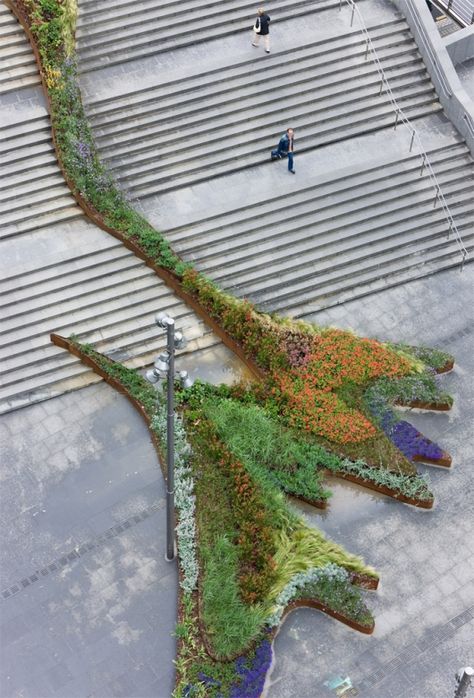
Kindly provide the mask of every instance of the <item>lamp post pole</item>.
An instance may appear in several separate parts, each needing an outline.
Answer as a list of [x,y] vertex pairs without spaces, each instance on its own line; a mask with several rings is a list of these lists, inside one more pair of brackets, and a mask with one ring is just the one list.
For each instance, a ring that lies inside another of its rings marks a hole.
[[[166,487],[166,549],[165,560],[172,561],[175,557],[174,533],[175,529],[174,494],[174,475],[175,447],[174,441],[175,421],[175,397],[174,392],[175,370],[175,350],[183,349],[187,344],[186,339],[181,331],[175,332],[175,320],[164,312],[160,312],[155,317],[155,322],[158,327],[167,331],[167,350],[155,359],[153,369],[146,372],[146,379],[154,385],[161,379],[167,378],[167,402],[166,438],[167,464]],[[187,371],[182,371],[178,374],[182,388],[189,388],[193,385],[193,381],[188,375]]]
[[456,679],[457,685],[455,691],[455,698],[466,698],[468,690],[471,685],[471,681],[474,675],[474,669],[471,667],[465,667],[460,669],[456,675]]
[[174,375],[175,343],[174,328],[175,324],[173,318],[167,318],[166,322],[167,328],[167,350],[169,357],[169,361],[167,389],[167,470],[166,493],[167,517],[167,537],[166,560],[171,562],[175,557],[174,547],[174,532],[175,526],[174,503],[174,425],[175,421],[174,402]]

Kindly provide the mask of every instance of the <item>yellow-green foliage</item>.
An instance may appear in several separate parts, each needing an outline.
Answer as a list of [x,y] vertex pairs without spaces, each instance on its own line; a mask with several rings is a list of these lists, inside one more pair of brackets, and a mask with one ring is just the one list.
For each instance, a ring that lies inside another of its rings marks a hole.
[[76,0],[64,0],[64,17],[63,32],[65,51],[67,56],[70,57],[75,53],[75,34],[77,18],[77,4]]
[[292,531],[279,531],[277,539],[277,551],[274,557],[278,578],[269,593],[269,600],[273,601],[296,574],[315,567],[320,567],[330,563],[334,563],[348,570],[365,574],[377,578],[377,574],[373,568],[364,564],[362,559],[346,552],[342,547],[326,539],[323,534],[316,529],[308,528],[301,519],[301,525]]

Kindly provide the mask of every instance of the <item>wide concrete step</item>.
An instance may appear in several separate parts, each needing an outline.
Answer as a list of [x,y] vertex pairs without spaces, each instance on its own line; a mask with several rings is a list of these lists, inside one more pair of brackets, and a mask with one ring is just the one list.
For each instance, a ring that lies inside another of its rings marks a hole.
[[57,161],[53,150],[51,149],[36,155],[32,155],[29,159],[25,157],[19,160],[3,165],[0,163],[0,189],[7,188],[18,183],[23,183],[31,178],[34,179],[37,173],[42,177],[48,172],[57,173],[58,171]]
[[[391,260],[374,259],[374,264],[369,267],[365,264],[362,272],[353,275],[352,280],[335,281],[321,290],[314,290],[311,284],[291,296],[277,297],[263,301],[259,304],[262,310],[287,314],[296,317],[303,317],[323,309],[382,291],[388,288],[404,284],[452,268],[461,268],[461,255],[455,240],[445,240],[425,253],[407,248],[406,254],[397,256]],[[474,235],[463,232],[463,239],[471,260],[474,253]]]
[[0,239],[4,240],[40,229],[62,221],[70,220],[83,216],[82,212],[75,202],[64,180],[57,164],[51,137],[51,128],[48,115],[43,113],[24,120],[24,122],[11,124],[2,129],[0,140]]
[[59,181],[56,186],[42,187],[35,191],[29,191],[25,189],[15,198],[0,204],[0,226],[6,225],[13,222],[18,222],[34,218],[45,211],[56,210],[56,207],[71,206],[71,195],[69,190],[63,181]]
[[[43,260],[42,266],[33,265],[23,268],[10,276],[6,276],[0,280],[0,295],[4,316],[7,317],[23,311],[21,305],[23,302],[25,311],[34,306],[35,298],[40,297],[42,303],[46,295],[63,289],[66,281],[68,286],[80,285],[91,280],[93,276],[108,276],[111,270],[126,257],[129,264],[141,264],[140,260],[134,256],[117,240],[111,237],[103,237],[100,245],[96,242],[94,246],[88,246],[84,249],[75,250],[74,257],[69,255],[60,259],[53,257],[50,261]],[[99,266],[101,270],[95,271]]]
[[[65,365],[52,371],[42,371],[43,366],[40,361],[37,365],[35,375],[25,381],[21,381],[14,385],[0,388],[0,415],[65,393],[74,390],[99,382],[101,378],[73,357],[69,359]],[[163,342],[162,337],[152,336],[148,333],[137,332],[135,336],[137,342],[123,347],[116,345],[105,346],[97,345],[97,349],[130,368],[141,369],[152,364],[154,359],[166,346]],[[204,333],[203,327],[201,334],[198,338],[190,340],[186,353],[198,352],[217,345],[215,336],[211,332]],[[66,361],[63,357],[68,353],[54,346],[55,354],[55,362]]]
[[24,37],[17,35],[13,35],[10,37],[4,37],[0,35],[0,63],[2,66],[2,70],[15,67],[19,67],[25,64],[31,64],[32,57],[31,48],[29,45],[24,43]]
[[[279,51],[268,56],[263,64],[255,59],[240,62],[176,80],[161,82],[155,86],[136,90],[116,97],[91,101],[86,106],[89,118],[95,129],[104,128],[109,124],[158,111],[170,104],[177,106],[186,104],[188,109],[194,103],[200,104],[202,100],[217,99],[222,102],[222,96],[238,98],[241,90],[252,89],[253,78],[258,78],[259,89],[266,91],[268,80],[285,80],[289,74],[293,75],[307,68],[317,70],[319,66],[322,74],[326,74],[329,65],[334,72],[336,62],[342,69],[354,63],[360,67],[362,58],[366,63],[366,46],[362,32],[354,30],[341,37],[337,36],[296,47],[291,51]],[[383,52],[381,58],[396,49],[397,44],[410,42],[415,49],[406,24],[400,20],[371,27],[371,35],[374,47]]]
[[[395,161],[388,155],[385,159],[381,156],[364,167],[355,169],[350,167],[331,173],[331,177],[321,176],[305,181],[303,185],[295,191],[270,192],[266,198],[261,197],[248,201],[239,208],[230,208],[223,213],[214,214],[177,227],[166,229],[166,235],[176,250],[192,249],[199,254],[209,252],[212,256],[214,247],[219,248],[221,242],[228,251],[227,236],[231,235],[246,244],[246,235],[258,230],[269,222],[281,221],[283,214],[291,211],[292,216],[297,214],[300,207],[314,201],[314,207],[324,207],[328,199],[337,196],[356,199],[365,188],[377,185],[388,186],[397,178],[421,172],[421,163],[420,154],[413,152],[405,152]],[[428,155],[436,173],[439,163],[449,162],[461,158],[464,163],[472,162],[464,142],[457,142],[431,149]]]
[[[65,308],[67,313],[71,312],[82,311],[84,302],[88,305],[104,302],[107,293],[113,298],[122,291],[119,287],[122,283],[127,291],[143,284],[143,279],[150,277],[151,272],[143,263],[128,252],[114,248],[71,260],[69,273],[64,270],[65,264],[55,265],[57,276],[46,277],[48,270],[42,269],[37,273],[32,272],[9,280],[11,290],[2,292],[1,299],[4,317],[1,334],[16,329],[20,330],[30,324],[34,324],[37,317],[56,317]],[[30,282],[30,276],[38,278],[35,282]],[[82,264],[74,269],[73,262]],[[65,284],[68,290],[66,295]]]
[[[242,0],[227,0],[224,5],[215,5],[207,11],[200,2],[193,3],[191,8],[180,16],[176,16],[176,6],[157,4],[146,16],[142,14],[143,8],[137,7],[135,18],[130,14],[125,21],[121,20],[117,22],[112,9],[100,16],[100,31],[93,13],[79,16],[78,31],[79,67],[82,72],[89,72],[99,68],[142,58],[173,49],[180,48],[216,38],[216,23],[218,23],[219,38],[240,31],[250,31],[256,12],[255,6]],[[333,0],[322,0],[315,2],[304,0],[293,2],[286,0],[273,0],[272,13],[278,13],[278,22],[340,6]]]
[[[255,84],[237,89],[230,95],[212,95],[190,105],[184,100],[178,103],[172,102],[168,107],[163,104],[151,114],[147,113],[136,116],[129,115],[119,122],[107,123],[104,127],[95,129],[98,146],[106,157],[111,152],[115,158],[133,147],[134,152],[144,152],[146,142],[161,142],[164,147],[174,142],[174,132],[185,135],[190,129],[197,134],[209,125],[209,119],[213,119],[213,128],[218,129],[229,122],[238,125],[246,114],[251,118],[272,108],[278,113],[282,101],[287,100],[296,106],[305,99],[316,105],[338,93],[342,85],[346,88],[350,84],[349,92],[361,91],[376,82],[380,92],[380,80],[377,67],[371,63],[366,65],[362,71],[359,65],[349,65],[345,71],[338,62],[336,75],[330,72],[321,73],[320,65],[314,68],[302,68],[290,76],[280,77],[277,95],[273,84],[260,89]],[[412,52],[400,55],[398,48],[396,53],[385,56],[380,63],[388,70],[391,65],[390,82],[394,88],[411,77],[412,83],[429,79],[420,60],[416,60]],[[167,131],[167,140],[163,143],[163,128]]]
[[50,201],[38,202],[29,206],[28,209],[18,208],[10,213],[0,215],[0,224],[1,226],[0,239],[4,240],[43,227],[47,226],[60,220],[69,220],[83,215],[82,210],[75,204],[73,199],[69,192],[67,192]]
[[[153,129],[145,128],[141,139],[134,135],[127,134],[125,138],[109,136],[103,148],[99,139],[100,152],[106,161],[113,167],[117,161],[126,163],[131,174],[141,165],[150,162],[150,152],[159,152],[159,162],[165,165],[181,161],[183,152],[199,157],[211,148],[220,151],[228,139],[231,147],[236,147],[242,139],[242,130],[246,125],[246,135],[251,139],[257,139],[257,133],[266,126],[275,139],[279,135],[278,125],[292,118],[293,124],[297,118],[308,118],[312,116],[330,124],[332,119],[347,117],[348,113],[363,112],[388,105],[388,98],[379,96],[380,86],[377,74],[353,82],[342,96],[337,86],[315,89],[300,89],[291,101],[291,107],[281,107],[282,101],[275,97],[262,103],[257,94],[248,101],[242,100],[243,108],[233,106],[230,110],[215,108],[209,115],[213,123],[212,133],[208,132],[209,121],[200,114],[194,120],[190,114],[182,121],[178,121],[163,143],[163,123]],[[416,70],[408,70],[392,81],[392,90],[398,101],[404,101],[424,95],[435,101],[433,90],[428,77]],[[296,85],[281,89],[282,98],[290,97]],[[167,121],[172,123],[171,115]]]
[[19,222],[6,225],[0,231],[0,240],[6,240],[52,226],[58,223],[75,220],[82,217],[84,212],[75,204],[69,204],[65,201],[59,202],[57,207],[49,206],[48,211],[38,215]]
[[3,128],[0,137],[0,151],[2,154],[26,148],[33,145],[41,143],[47,143],[52,144],[51,131],[51,124],[48,117],[38,117],[21,124]]
[[[370,244],[357,246],[351,241],[332,247],[325,255],[319,251],[313,254],[310,252],[289,264],[283,272],[279,272],[278,263],[274,265],[274,276],[270,279],[267,273],[265,280],[256,279],[242,284],[232,284],[233,292],[250,298],[259,303],[265,303],[276,297],[289,299],[305,290],[308,302],[313,302],[314,298],[308,291],[310,287],[313,293],[325,295],[329,292],[326,287],[337,283],[341,289],[346,283],[352,285],[356,277],[376,268],[382,277],[386,272],[385,265],[393,264],[399,260],[401,269],[410,253],[418,259],[430,254],[432,250],[445,245],[450,249],[454,244],[457,263],[462,261],[453,237],[448,241],[449,223],[442,219],[425,227],[410,230],[408,234],[401,233],[395,228],[392,236],[392,226],[396,226],[398,219],[394,211],[392,217],[387,216],[386,236],[381,235]],[[474,233],[473,222],[473,207],[469,205],[470,192],[466,189],[459,195],[454,194],[453,211],[457,218],[456,211],[458,206],[463,206],[463,213],[459,215],[458,228],[466,245]]]
[[[50,191],[64,185],[64,179],[62,175],[58,173],[58,168],[54,167],[49,170],[44,169],[41,174],[35,173],[35,179],[29,179],[19,182],[14,182],[10,180],[5,186],[0,186],[0,211],[2,210],[7,201],[9,205],[17,205],[14,202],[24,196],[32,195],[48,197]],[[23,202],[19,205],[23,206]]]
[[[174,190],[245,169],[268,162],[270,149],[275,146],[275,141],[279,134],[273,131],[273,136],[268,136],[268,130],[261,138],[251,137],[252,144],[234,145],[228,143],[224,152],[212,152],[205,155],[197,155],[184,163],[178,163],[164,170],[154,166],[150,163],[148,169],[129,178],[116,172],[115,176],[123,188],[133,194],[142,198]],[[327,125],[311,115],[297,117],[292,122],[293,127],[304,135],[298,139],[297,147],[300,154],[323,146],[375,132],[394,125],[395,116],[390,106],[359,112],[351,117],[346,113],[342,104],[338,118]],[[405,107],[405,111],[412,120],[429,115],[441,110],[440,104],[432,102],[431,93],[412,100],[409,107]]]
[[[323,226],[314,226],[308,223],[289,251],[288,247],[261,254],[250,271],[244,264],[225,265],[217,271],[207,270],[212,278],[227,288],[231,285],[238,294],[252,295],[291,282],[295,274],[300,278],[307,273],[312,275],[316,266],[319,279],[327,270],[334,271],[334,264],[340,265],[345,274],[350,275],[353,261],[370,257],[375,248],[382,253],[416,243],[432,245],[434,226],[440,235],[446,235],[449,225],[443,212],[439,211],[433,216],[423,200],[416,202],[416,196],[412,196],[403,209],[387,210],[383,215],[381,211],[363,220],[354,216],[352,224],[348,223],[339,230],[332,228],[325,230]],[[462,178],[445,185],[448,201],[453,200],[453,213],[457,216],[458,206],[469,201],[469,197],[472,192],[468,187],[461,188]],[[474,206],[467,212],[467,219],[474,214]],[[301,239],[302,232],[306,235]]]
[[[194,259],[198,260],[199,268],[207,273],[211,273],[214,279],[228,279],[233,274],[252,272],[265,274],[269,261],[274,261],[280,254],[283,260],[292,255],[297,256],[308,249],[308,235],[322,245],[340,240],[345,234],[351,238],[362,237],[368,231],[385,229],[384,217],[390,213],[390,205],[399,206],[400,224],[406,214],[410,219],[420,213],[432,217],[434,213],[442,217],[441,206],[434,210],[432,203],[434,198],[431,184],[426,181],[418,186],[416,182],[405,182],[374,194],[367,193],[357,198],[338,201],[336,197],[325,205],[300,208],[294,211],[291,207],[284,226],[278,220],[257,224],[252,233],[228,237],[221,244],[213,246],[209,251],[191,248]],[[458,168],[437,176],[443,191],[452,181],[461,182],[469,170]],[[288,248],[288,234],[292,241],[291,249]],[[252,251],[256,258],[251,261]],[[184,249],[181,254],[188,256]]]
[[4,94],[27,87],[40,84],[40,79],[35,60],[27,39],[22,28],[8,8],[2,5],[2,13],[0,17],[0,61],[2,68],[0,72],[0,94]]
[[45,139],[39,142],[26,145],[19,145],[18,148],[9,148],[6,152],[2,153],[2,166],[10,166],[10,171],[15,173],[16,166],[20,163],[30,162],[32,158],[49,155],[54,157],[54,154],[51,139]]
[[2,365],[0,384],[0,413],[37,399],[42,399],[42,392],[70,390],[75,378],[92,374],[67,352],[60,352],[49,342],[49,333],[53,331],[66,335],[73,333],[82,341],[94,344],[99,350],[136,365],[143,366],[151,361],[151,357],[164,347],[165,339],[154,323],[154,313],[160,310],[172,312],[190,340],[189,351],[215,344],[217,340],[202,323],[143,263],[114,241],[113,247],[99,251],[96,260],[93,252],[36,270],[6,278],[0,287],[0,307],[7,318],[0,337],[0,358]]
[[[80,361],[63,350],[51,345],[53,352],[51,358],[37,361],[29,377],[22,378],[20,373],[17,381],[8,386],[0,387],[0,414],[95,383],[101,380],[95,373],[83,365]],[[134,334],[134,341],[126,345],[117,341],[97,342],[96,349],[131,368],[141,369],[152,364],[154,359],[166,346],[161,335],[153,334],[148,327],[143,331],[137,330]],[[189,343],[185,353],[204,350],[217,344],[216,337],[201,324],[187,329],[187,335],[193,328],[195,336]]]
[[[152,310],[151,322],[144,317],[139,317],[133,327],[105,327],[101,330],[92,330],[74,334],[83,342],[94,345],[99,351],[117,357],[120,352],[121,360],[130,358],[139,359],[143,354],[151,352],[155,355],[164,349],[166,345],[162,335],[153,323],[153,311],[166,308],[171,311],[191,343],[186,349],[193,351],[201,345],[206,336],[210,334],[202,323],[188,321],[186,314],[180,313],[178,305],[173,306],[169,297],[157,298],[147,306],[147,310]],[[49,339],[49,332],[45,332],[43,339],[43,346],[37,346],[27,350],[23,355],[19,354],[9,360],[9,368],[3,371],[0,386],[0,402],[27,389],[31,390],[61,380],[72,375],[71,367],[77,366],[77,359],[64,352],[59,355],[56,349]],[[209,338],[213,344],[217,343],[212,334]],[[64,335],[68,327],[58,331]]]
[[26,161],[19,164],[15,164],[15,169],[8,167],[8,176],[0,177],[0,196],[3,201],[9,198],[16,190],[29,192],[33,188],[42,186],[46,187],[57,184],[58,179],[64,181],[62,174],[58,174],[59,171],[55,157],[51,155],[50,157],[44,158],[42,157],[32,158],[29,168]]
[[4,72],[0,78],[0,95],[30,87],[32,87],[40,84],[40,78],[35,65],[30,67],[25,66],[19,69],[7,70]]
[[[64,312],[54,317],[47,313],[44,320],[37,314],[36,322],[22,330],[15,328],[2,334],[0,350],[3,357],[9,346],[13,354],[2,363],[3,374],[2,382],[6,385],[8,371],[17,365],[16,358],[23,346],[30,346],[34,343],[35,348],[28,351],[33,351],[47,346],[50,342],[45,340],[45,330],[67,335],[80,333],[89,336],[95,333],[96,339],[106,337],[107,333],[126,334],[136,328],[141,321],[153,324],[153,309],[163,293],[169,291],[157,290],[156,280],[151,276],[149,287],[144,289],[131,283],[125,286],[126,292],[119,302],[115,303],[115,299],[110,297],[110,293],[114,291],[118,292],[118,288],[112,287],[107,301],[102,298],[100,303],[93,303],[73,312]],[[93,298],[83,297],[84,304]],[[67,297],[63,299],[68,305]]]

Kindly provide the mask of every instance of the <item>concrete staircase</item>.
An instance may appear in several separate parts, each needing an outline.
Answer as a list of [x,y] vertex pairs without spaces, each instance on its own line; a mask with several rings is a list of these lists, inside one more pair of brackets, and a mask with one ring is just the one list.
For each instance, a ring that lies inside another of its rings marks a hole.
[[52,331],[68,336],[74,334],[82,341],[93,344],[98,350],[131,366],[142,366],[150,363],[154,355],[164,348],[164,338],[153,323],[154,312],[165,309],[172,313],[190,341],[189,351],[209,346],[216,341],[188,309],[157,279],[156,275],[117,242],[100,250],[92,249],[88,252],[4,278],[0,285],[1,314],[3,318],[0,335],[0,360],[2,364],[0,395],[0,413],[93,382],[97,379],[73,357],[53,346],[48,339]]
[[82,217],[82,211],[76,204],[68,188],[58,167],[51,138],[51,127],[49,116],[44,113],[23,119],[21,123],[11,123],[3,126],[0,135],[0,151],[2,155],[0,169],[0,240],[17,237],[62,221],[71,221]]
[[189,309],[175,297],[150,269],[116,240],[87,221],[67,188],[57,164],[52,144],[49,118],[40,104],[41,92],[36,90],[37,106],[32,106],[31,89],[22,103],[20,91],[14,107],[0,99],[0,115],[3,125],[0,136],[0,257],[2,261],[2,278],[0,282],[0,414],[96,381],[97,377],[76,359],[50,343],[49,334],[53,331],[68,336],[74,333],[83,341],[94,344],[99,350],[132,366],[148,365],[165,344],[164,336],[154,324],[154,313],[162,309],[172,313],[190,341],[188,352],[217,344],[217,339]]
[[[408,154],[396,161],[378,159],[365,169],[351,167],[332,174],[331,179],[321,175],[300,189],[255,200],[225,213],[200,220],[191,225],[166,230],[173,247],[186,259],[193,259],[197,267],[220,285],[238,296],[252,298],[262,309],[296,315],[304,315],[409,279],[435,272],[459,261],[458,248],[453,237],[448,241],[445,237],[449,227],[439,205],[435,207],[432,186],[427,175],[420,177],[420,156]],[[474,252],[474,209],[473,182],[474,164],[464,144],[460,142],[431,150],[429,157],[466,246]]]
[[[258,52],[225,65],[220,60],[164,78],[168,71],[157,71],[159,83],[140,85],[138,59],[122,68],[134,87],[104,98],[88,98],[86,106],[101,155],[124,190],[140,200],[147,217],[164,230],[175,250],[226,289],[239,296],[248,297],[264,310],[302,315],[458,264],[461,259],[455,238],[446,239],[447,223],[440,205],[433,207],[434,187],[426,172],[420,177],[420,157],[415,147],[412,153],[394,128],[395,114],[385,91],[380,94],[380,77],[373,60],[367,59],[365,35],[357,26],[341,28],[341,13],[318,4],[322,34],[310,30],[311,42],[279,50],[262,59]],[[386,10],[368,22],[371,40],[396,100],[410,120],[426,131],[439,129],[439,137],[428,134],[428,151],[438,180],[468,250],[474,247],[474,207],[473,162],[464,144],[450,131],[421,57],[404,19],[387,4]],[[273,174],[278,165],[269,163],[269,152],[288,123],[296,129],[298,170],[306,157],[305,177],[278,185]],[[350,166],[340,167],[340,150],[345,142],[348,151],[357,153]],[[189,215],[194,203],[202,199],[208,202],[205,215]],[[85,33],[90,4],[82,0],[80,18]],[[87,70],[90,52],[80,44],[80,68]],[[161,65],[183,62],[183,53],[174,50]],[[252,178],[264,183],[253,194],[246,172],[252,168]],[[359,5],[366,18],[372,6],[370,0]],[[400,149],[386,147],[399,137]],[[206,7],[201,9],[202,22],[207,21]],[[211,193],[207,183],[214,179]],[[228,195],[235,189],[241,196]],[[116,37],[128,34],[125,28]]]
[[[353,29],[343,36],[338,35],[294,49],[271,54],[264,62],[257,58],[122,95],[117,98],[88,102],[87,109],[101,155],[115,175],[120,186],[138,198],[160,194],[267,162],[270,150],[281,135],[282,125],[290,122],[297,131],[299,153],[382,129],[394,123],[394,112],[386,94],[380,95],[380,80],[374,61],[365,60],[366,46],[362,31]],[[371,37],[398,102],[412,120],[441,110],[421,59],[405,22],[399,18],[371,28]],[[85,61],[81,50],[80,62]]]
[[[245,31],[250,33],[256,14],[256,3],[240,0],[211,0],[187,0],[183,2],[146,0],[131,3],[127,0],[79,0],[80,20],[77,33],[78,45],[81,56],[81,71],[88,72],[105,67],[143,59],[150,56]],[[339,0],[272,0],[271,11],[281,22],[339,6]]]
[[15,90],[39,84],[40,81],[36,64],[30,45],[25,39],[24,31],[11,12],[4,4],[0,2],[0,95]]

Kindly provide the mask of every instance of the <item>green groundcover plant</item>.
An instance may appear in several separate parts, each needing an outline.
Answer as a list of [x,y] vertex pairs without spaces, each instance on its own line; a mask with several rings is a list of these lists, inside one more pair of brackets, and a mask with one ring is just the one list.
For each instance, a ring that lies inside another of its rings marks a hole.
[[[229,389],[197,383],[195,387],[179,394],[180,414],[177,420],[175,441],[177,530],[181,590],[180,620],[176,630],[179,646],[177,662],[178,680],[176,695],[245,695],[238,692],[250,677],[269,629],[278,624],[285,607],[294,599],[316,599],[324,606],[361,625],[371,627],[373,619],[351,577],[354,572],[376,580],[376,573],[359,559],[328,540],[318,531],[310,528],[289,508],[280,483],[274,476],[274,454],[277,470],[284,471],[286,462],[277,447],[285,445],[291,456],[305,464],[304,454],[293,435],[272,420],[260,425],[265,433],[249,451],[242,447],[242,437],[248,436],[249,420],[256,416],[254,405],[246,406],[225,396]],[[163,444],[166,432],[166,407],[163,397],[135,370],[129,369],[96,352],[91,345],[83,345],[73,336],[72,343],[104,373],[119,381],[121,388],[144,407],[152,428]],[[236,414],[244,426],[228,430],[227,419],[235,420]],[[277,438],[276,449],[267,441],[268,436]],[[214,403],[209,396],[213,391],[221,396]]]

